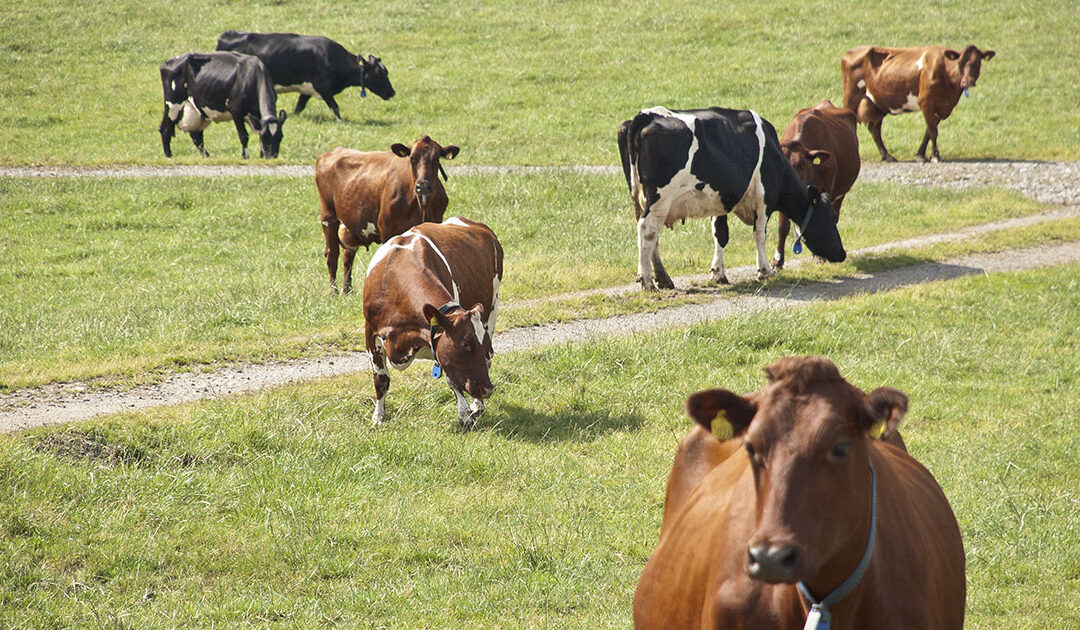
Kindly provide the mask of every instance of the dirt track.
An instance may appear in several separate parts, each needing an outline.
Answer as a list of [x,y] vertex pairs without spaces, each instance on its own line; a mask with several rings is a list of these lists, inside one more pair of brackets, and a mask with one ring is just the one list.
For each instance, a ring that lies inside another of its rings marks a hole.
[[[722,294],[706,303],[668,308],[661,311],[508,330],[495,338],[496,353],[514,352],[549,345],[680,326],[737,315],[798,306],[817,301],[835,300],[858,293],[871,293],[931,281],[974,274],[1022,270],[1080,260],[1080,242],[977,255],[868,274],[826,283],[812,283],[749,295]],[[100,415],[244,393],[301,381],[368,371],[367,353],[358,353],[293,362],[237,366],[200,374],[177,374],[157,385],[127,390],[91,390],[84,384],[59,384],[0,395],[0,433],[45,425],[77,421]],[[908,184],[965,188],[990,185],[1007,186],[1046,203],[1070,206],[1030,217],[997,222],[952,233],[929,236],[850,252],[856,255],[965,238],[970,235],[1080,215],[1080,163],[1034,162],[1026,163],[864,164],[862,181],[892,180]],[[187,176],[276,175],[311,175],[309,167],[173,167],[161,169],[0,169],[0,176],[24,177],[73,176],[106,177],[179,175]],[[613,167],[457,167],[458,174],[546,171],[550,170],[617,174]],[[729,276],[734,283],[754,277],[754,268],[729,269]],[[621,293],[638,289],[635,284],[583,293]],[[703,280],[698,276],[675,279],[679,287]]]

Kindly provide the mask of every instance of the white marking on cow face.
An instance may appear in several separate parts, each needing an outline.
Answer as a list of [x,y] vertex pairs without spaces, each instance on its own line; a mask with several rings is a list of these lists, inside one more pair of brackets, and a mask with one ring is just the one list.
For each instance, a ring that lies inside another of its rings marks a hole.
[[461,217],[454,216],[456,217],[451,217],[445,220],[443,224],[449,225],[453,225],[463,227],[469,227],[469,225],[463,221]]
[[373,223],[369,222],[364,228],[361,232],[361,236],[368,237],[375,235],[377,231],[377,226]]
[[862,79],[860,79],[857,83],[857,87],[860,89],[864,89],[866,85],[866,81]]
[[274,90],[279,93],[286,92],[299,92],[311,96],[315,95],[316,92],[311,82],[302,82],[304,83],[289,85],[282,85],[274,84]]

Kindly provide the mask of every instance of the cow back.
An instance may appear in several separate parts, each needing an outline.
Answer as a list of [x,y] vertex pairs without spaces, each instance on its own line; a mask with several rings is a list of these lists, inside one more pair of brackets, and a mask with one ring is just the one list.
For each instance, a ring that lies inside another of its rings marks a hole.
[[836,107],[827,99],[813,107],[799,110],[785,129],[779,141],[782,148],[789,151],[800,149],[804,151],[824,150],[829,152],[834,163],[829,170],[831,176],[821,183],[810,181],[800,173],[806,183],[816,185],[836,199],[846,194],[855,182],[861,169],[855,113],[848,109]]

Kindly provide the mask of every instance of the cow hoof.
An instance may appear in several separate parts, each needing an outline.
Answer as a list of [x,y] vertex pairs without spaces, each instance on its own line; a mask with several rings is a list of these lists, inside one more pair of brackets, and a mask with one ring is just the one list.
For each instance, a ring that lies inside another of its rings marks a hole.
[[759,268],[757,275],[757,280],[762,281],[774,275],[774,271],[771,269],[763,268]]
[[935,163],[936,164],[941,162],[941,160],[939,156],[938,155],[934,155],[930,160],[931,163]]
[[656,284],[651,280],[646,280],[639,276],[638,275],[637,280],[641,285],[643,290],[649,292],[654,292],[658,290]]
[[916,155],[916,160],[921,163],[927,163],[929,160],[925,156],[921,155]]
[[664,277],[660,278],[657,278],[657,286],[662,289],[673,290],[675,289],[675,285],[670,277]]
[[373,425],[379,426],[386,423],[386,417],[385,413],[379,413],[378,409],[372,414],[372,421]]
[[725,273],[718,275],[713,275],[712,279],[712,283],[724,285],[729,285],[730,283]]
[[882,157],[882,161],[885,162],[897,162],[897,159],[890,154],[887,154]]
[[783,269],[784,263],[785,261],[783,257],[774,256],[773,263],[774,269],[778,271]]

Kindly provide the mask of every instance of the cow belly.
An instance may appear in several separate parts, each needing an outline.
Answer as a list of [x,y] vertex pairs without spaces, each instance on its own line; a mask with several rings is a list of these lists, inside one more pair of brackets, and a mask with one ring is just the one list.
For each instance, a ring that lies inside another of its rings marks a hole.
[[704,218],[727,214],[718,194],[706,187],[705,191],[691,190],[683,193],[674,198],[670,204],[670,208],[665,219],[665,225],[669,227],[681,220],[689,218]]
[[761,181],[760,168],[755,171],[747,188],[743,196],[736,205],[732,208],[732,212],[737,216],[746,224],[750,226],[754,226],[759,212],[763,211],[764,205],[764,189]]
[[188,132],[195,132],[205,130],[211,123],[210,118],[204,118],[196,106],[189,100],[183,103],[181,107],[180,118],[177,126],[183,131]]
[[275,91],[279,93],[288,92],[298,92],[307,95],[312,96],[316,94],[316,92],[311,82],[302,82],[304,83],[289,85],[279,85],[275,84],[274,87]]

